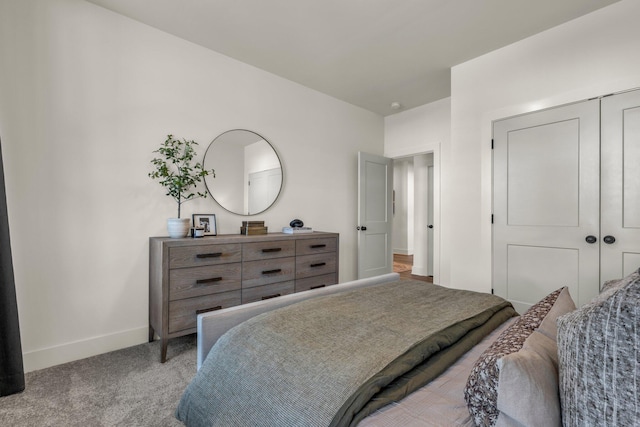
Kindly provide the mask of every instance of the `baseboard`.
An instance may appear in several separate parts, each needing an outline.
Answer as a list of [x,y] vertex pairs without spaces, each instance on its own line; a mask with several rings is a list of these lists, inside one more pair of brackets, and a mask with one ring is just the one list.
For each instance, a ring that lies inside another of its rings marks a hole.
[[393,254],[406,255],[413,255],[413,250],[411,249],[393,249],[392,252]]
[[109,352],[144,343],[148,341],[148,327],[143,327],[130,330],[73,342],[43,349],[31,351],[23,353],[23,362],[25,372],[29,372]]

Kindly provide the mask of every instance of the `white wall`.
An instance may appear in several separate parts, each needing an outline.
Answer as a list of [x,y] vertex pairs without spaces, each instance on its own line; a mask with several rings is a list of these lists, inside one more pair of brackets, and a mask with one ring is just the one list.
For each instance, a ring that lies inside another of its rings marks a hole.
[[[313,229],[340,232],[340,281],[356,278],[356,249],[357,150],[383,154],[383,121],[381,117],[205,49],[80,0],[0,1],[0,122],[23,351],[27,371],[147,341],[148,318],[148,236],[166,235],[165,218],[175,215],[176,206],[159,185],[147,177],[153,152],[169,133],[199,142],[200,157],[211,140],[223,131],[242,127],[259,132],[274,145],[283,163],[285,186],[276,205],[260,217],[274,231],[298,217]],[[217,213],[219,233],[237,233],[243,217],[227,213],[209,198],[185,204],[183,213]]]
[[449,191],[443,190],[443,220],[447,219],[449,226],[443,232],[443,241],[449,243],[448,256],[450,260],[450,284],[455,287],[489,292],[491,285],[491,154],[490,145],[492,120],[633,88],[640,87],[640,24],[640,3],[636,0],[624,0],[585,16],[512,45],[452,68],[451,124],[451,146],[443,148],[443,156],[448,158],[449,167],[443,180],[448,182]]
[[451,117],[450,113],[451,105],[451,98],[447,98],[385,117],[385,130],[384,153],[385,157],[397,158],[430,151],[435,144],[448,144],[450,140]]

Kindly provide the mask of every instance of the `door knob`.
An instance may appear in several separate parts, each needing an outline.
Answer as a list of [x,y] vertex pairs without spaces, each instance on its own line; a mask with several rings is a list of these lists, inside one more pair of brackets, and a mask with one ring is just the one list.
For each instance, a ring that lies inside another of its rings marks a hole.
[[430,223],[427,227],[430,229],[433,229],[434,226],[431,224]]
[[606,244],[613,244],[616,240],[614,236],[608,235],[604,237],[603,240]]
[[359,230],[366,231],[367,229],[367,227],[365,226],[357,226],[357,230],[358,230],[361,231]]
[[592,244],[596,242],[597,240],[596,236],[590,235],[588,235],[585,239],[586,242],[590,244]]

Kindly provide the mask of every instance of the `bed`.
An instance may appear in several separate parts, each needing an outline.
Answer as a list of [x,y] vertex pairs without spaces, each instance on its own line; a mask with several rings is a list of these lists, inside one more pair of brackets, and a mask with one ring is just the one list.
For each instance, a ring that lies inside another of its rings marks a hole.
[[[567,288],[558,289],[520,316],[516,316],[510,304],[496,296],[450,289],[414,281],[398,280],[397,275],[386,275],[245,305],[198,316],[198,373],[186,390],[176,411],[176,417],[188,426],[220,425],[313,426],[535,425],[560,425],[563,419],[576,419],[573,425],[598,424],[606,417],[637,421],[637,411],[622,399],[614,399],[613,409],[606,407],[589,411],[584,419],[579,396],[585,392],[572,376],[588,376],[589,372],[573,372],[576,347],[591,345],[589,340],[565,340],[569,337],[585,335],[584,321],[592,328],[590,317],[585,321],[583,308],[576,310]],[[632,277],[608,284],[598,300],[587,305],[589,316],[606,309],[612,296],[628,288],[635,292],[640,281]],[[624,354],[637,363],[637,346]],[[595,392],[597,380],[590,378],[588,394]],[[623,382],[618,389],[629,395],[629,381]],[[627,294],[618,304],[636,301]]]

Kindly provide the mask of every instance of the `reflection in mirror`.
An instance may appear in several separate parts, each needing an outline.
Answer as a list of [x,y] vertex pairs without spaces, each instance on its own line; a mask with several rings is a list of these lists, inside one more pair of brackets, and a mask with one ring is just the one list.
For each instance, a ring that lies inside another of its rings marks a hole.
[[205,170],[215,169],[215,175],[205,176],[205,184],[208,191],[218,204],[228,211],[241,215],[255,215],[265,211],[275,202],[281,190],[282,184],[282,167],[277,154],[271,144],[258,134],[252,131],[235,129],[223,133],[212,141],[204,155],[203,166]]

